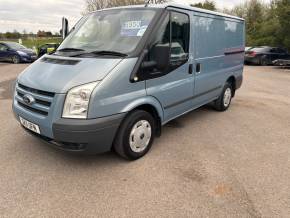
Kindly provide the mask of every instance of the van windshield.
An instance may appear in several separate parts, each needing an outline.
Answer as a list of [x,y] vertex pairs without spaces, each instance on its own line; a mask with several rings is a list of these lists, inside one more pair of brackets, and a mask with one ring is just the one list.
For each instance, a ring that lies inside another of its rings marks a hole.
[[156,13],[156,10],[144,9],[114,9],[112,10],[105,10],[89,15],[76,29],[72,31],[59,48],[58,50],[63,50],[68,49],[73,50],[84,50],[88,52],[93,51],[112,51],[127,54],[131,52],[136,48],[154,17]]

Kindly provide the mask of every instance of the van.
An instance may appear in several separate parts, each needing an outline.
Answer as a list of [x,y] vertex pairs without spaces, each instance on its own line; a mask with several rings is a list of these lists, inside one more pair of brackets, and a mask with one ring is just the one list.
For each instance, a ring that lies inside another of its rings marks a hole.
[[245,42],[245,27],[243,19],[211,11],[175,4],[121,7],[102,10],[91,13],[83,17],[70,32],[54,54],[45,55],[27,68],[18,77],[15,89],[13,108],[16,117],[23,128],[33,135],[58,148],[70,152],[84,154],[95,154],[114,150],[120,155],[130,160],[135,160],[145,155],[150,149],[156,136],[160,136],[162,126],[179,116],[212,102],[216,110],[225,111],[229,108],[233,97],[242,84]]

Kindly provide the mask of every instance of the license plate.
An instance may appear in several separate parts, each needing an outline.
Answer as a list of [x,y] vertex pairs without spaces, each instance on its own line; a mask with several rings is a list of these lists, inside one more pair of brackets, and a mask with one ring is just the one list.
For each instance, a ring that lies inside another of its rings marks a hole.
[[20,123],[26,128],[38,134],[40,134],[40,130],[39,126],[22,118],[23,117],[19,117],[20,119]]

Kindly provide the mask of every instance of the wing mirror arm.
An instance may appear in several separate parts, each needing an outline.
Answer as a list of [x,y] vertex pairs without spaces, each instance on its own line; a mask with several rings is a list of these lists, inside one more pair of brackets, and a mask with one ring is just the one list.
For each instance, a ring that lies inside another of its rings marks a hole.
[[141,66],[143,70],[144,69],[152,69],[157,67],[157,62],[155,61],[146,61],[148,62],[143,62]]

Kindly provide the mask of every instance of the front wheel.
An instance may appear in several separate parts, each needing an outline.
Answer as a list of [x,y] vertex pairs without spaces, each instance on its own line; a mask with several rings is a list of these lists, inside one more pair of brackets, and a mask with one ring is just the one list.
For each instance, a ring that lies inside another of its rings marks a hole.
[[12,62],[15,64],[19,64],[20,63],[20,59],[19,56],[15,55],[12,57]]
[[117,153],[121,156],[127,159],[132,160],[136,160],[142,157],[147,154],[151,147],[153,143],[155,137],[156,127],[156,123],[153,117],[145,111],[137,110],[129,114],[120,126],[119,131],[115,139],[114,144],[114,148]]
[[233,89],[231,84],[227,82],[223,89],[223,90],[219,98],[214,102],[214,106],[217,111],[226,111],[230,107],[233,95]]

